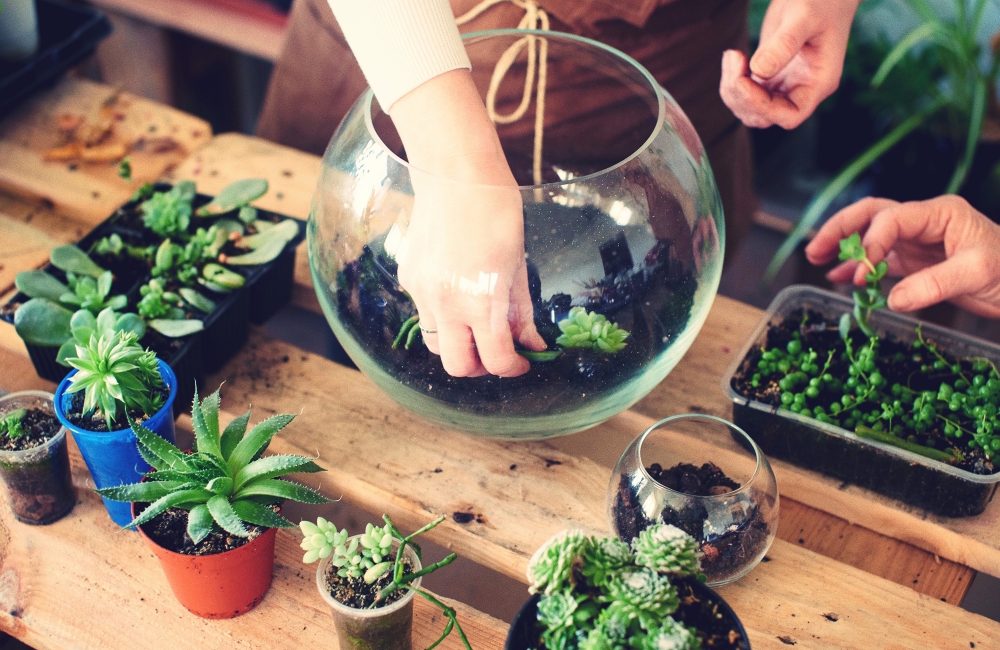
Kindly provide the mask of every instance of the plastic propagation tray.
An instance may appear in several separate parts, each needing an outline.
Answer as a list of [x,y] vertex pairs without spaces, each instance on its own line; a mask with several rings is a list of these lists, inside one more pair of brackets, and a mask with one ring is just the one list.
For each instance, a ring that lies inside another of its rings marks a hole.
[[[967,516],[980,514],[992,498],[1000,481],[1000,471],[988,475],[978,474],[890,445],[857,436],[851,431],[754,400],[736,391],[733,380],[745,360],[766,343],[770,325],[780,322],[794,310],[804,308],[818,313],[836,325],[841,314],[853,310],[853,301],[841,295],[807,286],[798,285],[786,288],[777,295],[723,381],[723,389],[732,400],[734,422],[749,433],[767,454],[866,488],[940,515],[949,516]],[[868,320],[880,334],[890,334],[906,344],[915,340],[915,328],[920,323],[925,337],[935,341],[940,349],[955,357],[982,357],[1000,365],[1000,346],[881,309]]]
[[0,116],[20,104],[27,96],[53,82],[67,70],[91,53],[98,42],[110,34],[112,30],[110,23],[104,14],[92,7],[80,4],[71,4],[53,0],[37,0],[36,5],[39,34],[39,47],[34,55],[24,60],[9,62],[0,60]]

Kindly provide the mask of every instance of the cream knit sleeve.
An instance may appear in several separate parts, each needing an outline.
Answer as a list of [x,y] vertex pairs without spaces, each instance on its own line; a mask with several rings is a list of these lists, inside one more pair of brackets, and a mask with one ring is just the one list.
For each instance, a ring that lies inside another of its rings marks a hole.
[[381,106],[388,111],[399,98],[435,76],[454,69],[471,68],[448,0],[327,0],[366,78]]

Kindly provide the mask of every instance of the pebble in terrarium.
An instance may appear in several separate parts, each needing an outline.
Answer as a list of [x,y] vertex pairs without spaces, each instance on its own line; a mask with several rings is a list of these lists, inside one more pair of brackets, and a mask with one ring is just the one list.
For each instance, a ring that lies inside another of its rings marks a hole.
[[[718,286],[723,238],[722,212],[710,167],[693,129],[674,101],[636,64],[613,51],[567,35],[547,36],[549,75],[600,77],[622,88],[622,122],[598,128],[570,102],[553,100],[546,109],[541,179],[532,175],[532,139],[523,137],[524,125],[498,125],[499,136],[520,186],[528,285],[534,322],[548,349],[543,352],[521,351],[532,362],[529,371],[519,377],[453,377],[424,343],[417,307],[399,282],[397,256],[410,227],[416,171],[403,159],[390,124],[368,94],[362,97],[337,131],[327,151],[309,226],[310,260],[317,293],[334,333],[354,362],[393,398],[430,420],[482,435],[526,439],[571,433],[597,424],[631,405],[655,387],[678,362],[703,323]],[[473,63],[491,71],[500,46],[516,41],[518,34],[499,32],[466,42]],[[516,84],[517,68],[510,69],[506,83]],[[482,196],[506,190],[482,187]]]

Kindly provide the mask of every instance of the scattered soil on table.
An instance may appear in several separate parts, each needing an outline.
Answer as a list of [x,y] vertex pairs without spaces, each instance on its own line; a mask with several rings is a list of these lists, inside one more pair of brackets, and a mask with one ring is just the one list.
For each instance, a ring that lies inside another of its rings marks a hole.
[[52,414],[39,409],[30,408],[20,422],[25,430],[24,434],[16,438],[10,438],[6,435],[0,436],[0,450],[7,451],[20,451],[39,446],[56,435],[59,431],[61,426],[57,418]]
[[[109,431],[105,418],[94,413],[87,413],[83,412],[84,391],[79,391],[71,396],[71,402],[66,414],[69,421],[73,424],[88,431],[99,432]],[[129,414],[135,422],[141,424],[155,414],[147,414],[133,408]],[[118,417],[112,424],[114,431],[129,428],[128,420],[120,411]],[[163,404],[170,393],[166,386],[162,386],[151,391],[155,395],[159,395],[158,403]]]
[[678,591],[680,605],[673,617],[695,630],[702,648],[726,650],[737,650],[749,647],[749,642],[740,631],[738,622],[726,613],[716,598],[701,598],[689,581],[674,581]]
[[[337,575],[337,568],[331,564],[327,567],[326,578],[326,584],[329,594],[337,601],[349,607],[360,609],[368,609],[373,607],[378,593],[392,582],[392,570],[386,573],[372,584],[367,584],[362,577],[355,579]],[[404,589],[400,589],[389,595],[378,606],[385,607],[403,598],[408,592]],[[403,559],[404,573],[408,573],[413,569],[409,559]]]
[[[145,534],[162,547],[180,554],[202,556],[221,553],[239,548],[252,541],[267,531],[266,527],[247,525],[249,537],[244,538],[235,536],[216,528],[204,539],[196,545],[187,534],[188,511],[176,508],[171,508],[140,527]],[[135,509],[139,514],[149,504],[141,504]]]

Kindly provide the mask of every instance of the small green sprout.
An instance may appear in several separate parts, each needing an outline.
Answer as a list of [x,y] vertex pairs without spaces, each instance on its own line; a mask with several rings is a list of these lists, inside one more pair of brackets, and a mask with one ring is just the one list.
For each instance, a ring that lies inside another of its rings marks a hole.
[[556,344],[564,348],[575,348],[590,349],[610,353],[616,353],[624,349],[629,332],[619,327],[601,314],[587,311],[584,307],[572,307],[567,317],[559,322],[558,326],[562,333],[556,340]]
[[126,156],[119,161],[117,168],[117,173],[119,177],[125,180],[132,180],[132,168],[130,159]]
[[27,413],[27,409],[22,408],[11,411],[0,418],[0,435],[6,435],[10,440],[15,440],[23,436],[26,432],[23,426],[23,420]]
[[407,574],[404,559],[405,548],[410,546],[420,558],[420,549],[412,540],[440,524],[446,518],[442,515],[406,537],[398,530],[388,515],[383,515],[383,527],[368,523],[364,533],[350,540],[346,529],[338,530],[336,526],[321,516],[314,522],[302,521],[299,526],[304,538],[299,547],[306,551],[302,561],[308,564],[332,556],[331,565],[337,568],[338,577],[353,580],[363,580],[365,584],[371,585],[388,574],[393,578],[377,595],[372,606],[377,607],[386,598],[398,591],[405,590],[414,592],[441,610],[448,620],[441,637],[428,648],[435,648],[455,629],[466,649],[471,650],[471,646],[458,620],[456,611],[428,592],[411,584],[417,579],[450,564],[458,557],[452,552],[438,562]]
[[[886,299],[881,290],[881,281],[886,275],[888,268],[887,262],[883,260],[876,265],[872,264],[866,253],[859,233],[854,233],[840,241],[839,260],[844,261],[856,261],[866,266],[868,270],[865,276],[867,287],[863,290],[856,290],[852,293],[855,304],[853,313],[854,319],[858,326],[866,336],[871,337],[875,336],[875,332],[868,322],[869,317],[874,310],[884,308],[887,304]],[[845,313],[840,322],[840,332],[842,337],[846,337],[849,328],[850,316]]]

